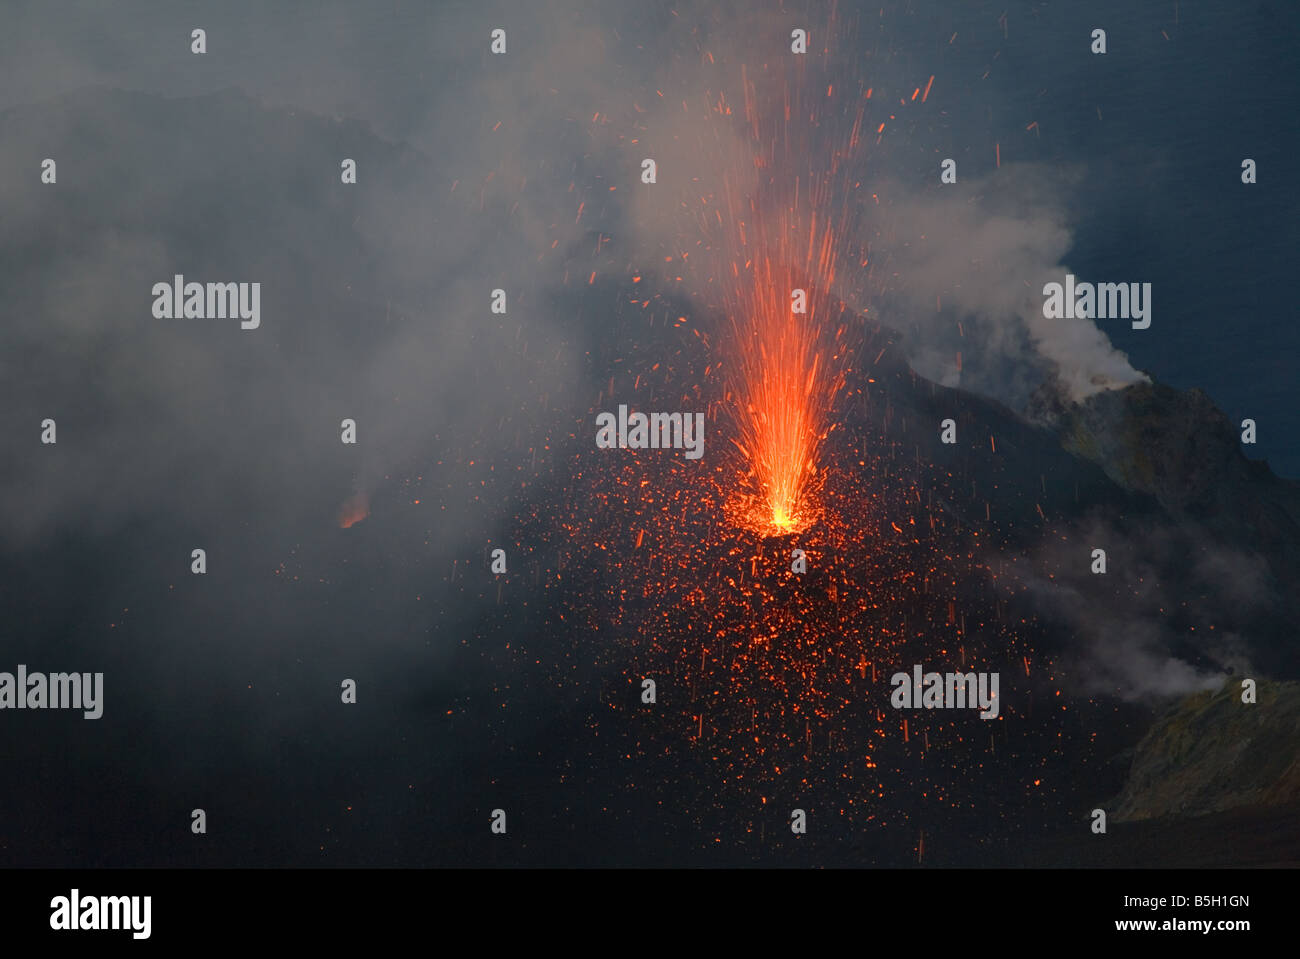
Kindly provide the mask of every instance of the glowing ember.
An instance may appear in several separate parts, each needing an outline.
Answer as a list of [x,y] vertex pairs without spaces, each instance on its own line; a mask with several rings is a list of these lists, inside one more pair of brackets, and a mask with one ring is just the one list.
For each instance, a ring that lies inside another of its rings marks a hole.
[[340,528],[349,528],[367,518],[369,514],[369,508],[368,495],[363,492],[358,492],[345,501],[340,510],[338,521]]

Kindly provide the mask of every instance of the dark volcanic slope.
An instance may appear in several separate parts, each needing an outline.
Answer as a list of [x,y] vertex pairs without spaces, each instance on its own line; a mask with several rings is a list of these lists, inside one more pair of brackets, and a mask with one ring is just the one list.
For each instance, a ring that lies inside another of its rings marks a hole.
[[1300,646],[1290,625],[1300,620],[1300,483],[1276,477],[1264,462],[1248,460],[1241,452],[1239,425],[1230,423],[1201,390],[1179,391],[1157,383],[1137,385],[1122,391],[1100,393],[1070,410],[1059,426],[1066,447],[1101,465],[1122,486],[1154,496],[1167,511],[1169,524],[1182,524],[1223,548],[1235,550],[1245,559],[1244,568],[1218,570],[1220,580],[1230,591],[1234,580],[1258,595],[1242,597],[1257,603],[1259,616],[1243,628],[1256,664],[1274,677],[1300,677]]
[[1300,683],[1259,683],[1254,702],[1244,702],[1242,685],[1230,681],[1219,694],[1190,697],[1157,721],[1136,748],[1131,776],[1116,806],[1115,819],[1131,821],[1219,812],[1239,807],[1286,805],[1300,801]]

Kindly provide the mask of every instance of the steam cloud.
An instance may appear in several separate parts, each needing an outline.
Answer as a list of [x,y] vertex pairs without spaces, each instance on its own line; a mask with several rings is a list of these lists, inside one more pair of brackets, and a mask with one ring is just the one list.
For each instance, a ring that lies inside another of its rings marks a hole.
[[910,191],[895,182],[880,185],[879,195],[898,198],[882,204],[878,227],[888,258],[889,283],[883,289],[883,319],[904,331],[913,369],[933,380],[986,395],[1023,411],[1034,392],[1047,380],[1055,384],[1065,398],[1076,403],[1101,390],[1119,388],[1144,380],[1091,319],[1055,320],[1043,318],[1043,285],[1070,272],[1063,262],[1073,242],[1063,203],[1072,179],[1031,165],[1009,166],[964,186]]
[[[1072,632],[1066,680],[1080,693],[1118,696],[1133,702],[1220,688],[1228,674],[1252,675],[1254,668],[1245,637],[1256,631],[1260,618],[1276,617],[1269,569],[1261,558],[1211,541],[1202,533],[1143,522],[1129,528],[1096,515],[1078,523],[1063,536],[1045,541],[1030,558],[1031,574],[1017,571],[1036,611],[1054,625]],[[1105,544],[1109,568],[1104,576],[1090,572],[1090,544]],[[1098,589],[1107,590],[1106,601],[1098,601]]]

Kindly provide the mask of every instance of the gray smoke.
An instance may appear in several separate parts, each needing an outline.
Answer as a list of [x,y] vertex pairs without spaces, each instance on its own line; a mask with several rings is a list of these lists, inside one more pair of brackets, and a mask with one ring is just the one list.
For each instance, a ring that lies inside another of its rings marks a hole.
[[[1078,693],[1115,695],[1135,702],[1221,687],[1227,674],[1252,675],[1253,667],[1244,631],[1255,615],[1268,612],[1274,596],[1266,563],[1260,558],[1220,544],[1200,532],[1147,521],[1129,525],[1094,515],[1046,541],[1028,557],[1029,563],[1008,564],[1002,568],[1025,585],[1034,610],[1049,623],[1072,634],[1065,679]],[[1092,552],[1094,548],[1106,549],[1107,573],[1092,573]]]

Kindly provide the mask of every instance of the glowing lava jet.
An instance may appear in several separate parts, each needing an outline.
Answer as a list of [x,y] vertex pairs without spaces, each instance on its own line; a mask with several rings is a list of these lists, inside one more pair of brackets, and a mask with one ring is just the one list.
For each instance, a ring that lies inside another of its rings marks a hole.
[[851,219],[858,199],[844,159],[858,146],[863,107],[841,142],[828,144],[824,152],[808,150],[814,130],[789,132],[791,117],[814,116],[815,105],[800,103],[798,83],[784,112],[760,114],[754,89],[746,77],[747,145],[758,180],[725,176],[718,218],[725,232],[715,248],[725,259],[717,271],[724,280],[724,306],[728,319],[728,388],[738,434],[735,443],[748,466],[747,489],[734,513],[739,524],[769,536],[801,531],[816,521],[820,511],[819,451],[832,425],[832,409],[846,377],[846,307],[833,297],[838,263],[852,234]]
[[[731,319],[736,358],[730,388],[738,436],[734,441],[750,468],[748,491],[740,496],[739,523],[769,536],[797,532],[814,523],[819,513],[818,453],[830,426],[830,410],[845,377],[833,345],[822,332],[820,314],[828,309],[809,296],[790,270],[775,270],[769,261],[758,264],[745,302],[737,305]],[[806,305],[808,312],[794,312],[797,305]]]

